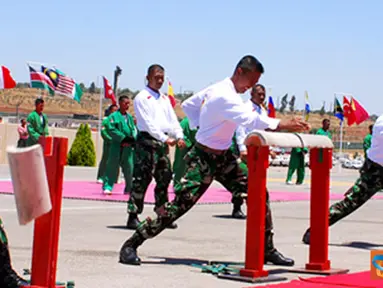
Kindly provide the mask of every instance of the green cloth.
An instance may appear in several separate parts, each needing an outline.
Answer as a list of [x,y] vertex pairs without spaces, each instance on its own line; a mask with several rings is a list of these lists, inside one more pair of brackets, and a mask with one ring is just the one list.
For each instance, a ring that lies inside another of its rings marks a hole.
[[107,122],[109,117],[105,117],[102,122],[101,127],[101,136],[103,140],[103,147],[102,156],[101,160],[99,164],[97,176],[97,180],[101,180],[104,182],[105,173],[106,171],[107,159],[109,158],[109,154],[110,146],[112,138],[111,137],[108,133],[106,127]]
[[[40,116],[35,110],[28,115],[27,120],[27,128],[29,136],[27,140],[27,146],[31,146],[37,144],[40,137],[43,136],[47,136],[49,135],[48,128],[48,121],[47,117],[43,112]],[[42,114],[43,120],[42,122],[41,116]]]
[[364,138],[363,144],[363,148],[365,156],[366,159],[367,157],[367,151],[371,146],[372,136],[373,135],[369,134]]
[[332,135],[331,135],[330,131],[324,131],[323,128],[321,128],[317,131],[316,135],[321,135],[329,137],[331,139],[332,139]]
[[[112,191],[114,184],[117,180],[118,177],[119,165],[122,169],[125,180],[125,187],[124,192],[127,193],[131,191],[134,165],[134,150],[133,146],[134,142],[137,138],[137,130],[133,118],[130,114],[122,115],[120,111],[116,111],[109,116],[105,122],[106,134],[111,137],[110,143],[109,154],[107,160],[103,189],[105,190]],[[128,136],[130,139],[129,146],[122,146],[121,142]]]
[[297,184],[301,184],[304,182],[305,174],[305,160],[304,162],[305,155],[308,151],[308,149],[306,148],[292,148],[290,156],[290,159],[288,171],[286,182],[291,182],[293,174],[297,171]]
[[197,130],[198,129],[190,129],[189,121],[187,117],[185,117],[180,123],[181,128],[183,129],[184,139],[184,140],[186,144],[186,148],[180,149],[177,145],[175,152],[175,156],[173,164],[174,178],[173,177],[174,184],[178,183],[183,176],[183,175],[185,171],[185,162],[184,157],[195,143],[196,142],[195,137]]

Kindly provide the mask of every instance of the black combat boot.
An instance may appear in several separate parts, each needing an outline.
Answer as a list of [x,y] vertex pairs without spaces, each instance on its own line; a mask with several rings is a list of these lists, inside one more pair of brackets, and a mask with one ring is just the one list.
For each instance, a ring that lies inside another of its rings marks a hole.
[[232,214],[232,218],[237,219],[246,219],[246,215],[242,212],[241,207],[241,205],[235,204],[233,208]]
[[130,213],[128,218],[127,223],[126,225],[128,229],[132,230],[136,230],[140,222],[137,215],[138,214]]
[[264,264],[272,263],[273,265],[284,266],[292,266],[295,264],[293,259],[289,258],[288,258],[283,255],[274,247],[273,240],[273,233],[271,232],[266,232],[265,241],[265,247]]
[[302,238],[302,242],[305,244],[309,245],[310,243],[310,227],[309,230],[308,228]]
[[28,285],[28,282],[22,278],[14,271],[12,267],[11,262],[8,246],[0,240],[0,287],[9,288],[17,288]]
[[139,265],[141,264],[141,260],[137,255],[137,248],[144,242],[144,238],[138,233],[136,232],[125,242],[120,250],[119,261],[120,263],[128,265]]

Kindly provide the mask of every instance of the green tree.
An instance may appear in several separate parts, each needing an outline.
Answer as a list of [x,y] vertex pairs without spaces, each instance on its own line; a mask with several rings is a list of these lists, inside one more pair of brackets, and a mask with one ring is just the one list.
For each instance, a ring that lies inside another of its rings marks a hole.
[[89,87],[88,92],[93,94],[96,93],[96,86],[94,82],[92,82]]
[[83,92],[87,92],[87,88],[86,88],[84,83],[80,83],[79,85],[81,89]]
[[76,134],[76,136],[68,155],[68,165],[73,166],[79,166],[94,167],[96,163],[96,154],[94,144],[92,140],[91,130],[88,124],[81,124]]

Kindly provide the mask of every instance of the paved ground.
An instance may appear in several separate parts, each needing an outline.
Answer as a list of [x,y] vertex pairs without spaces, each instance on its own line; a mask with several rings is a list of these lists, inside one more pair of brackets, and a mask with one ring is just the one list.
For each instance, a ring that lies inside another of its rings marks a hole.
[[[231,205],[197,205],[189,214],[178,221],[179,226],[178,230],[167,230],[154,240],[149,240],[140,248],[139,253],[145,263],[140,267],[125,266],[118,263],[118,252],[123,242],[132,232],[123,228],[126,220],[126,205],[119,203],[109,203],[94,201],[63,200],[62,224],[59,255],[58,280],[74,280],[77,287],[148,287],[249,287],[254,285],[218,279],[209,274],[204,274],[189,265],[211,260],[234,261],[243,261],[244,257],[245,221],[225,218],[231,211]],[[383,249],[383,242],[378,229],[382,226],[383,222],[378,216],[383,210],[381,201],[375,200],[368,203],[358,211],[331,229],[329,251],[333,267],[349,268],[353,271],[369,270],[369,249]],[[275,224],[275,245],[284,253],[295,258],[297,267],[304,265],[308,259],[308,247],[300,243],[301,237],[308,225],[309,206],[308,202],[281,202],[272,204]],[[0,195],[0,213],[6,225],[10,240],[10,244],[14,265],[18,271],[30,267],[33,230],[32,225],[22,227],[18,225],[13,195]],[[271,168],[269,174],[269,189],[277,191],[297,191],[308,192],[308,184],[300,187],[287,186],[283,183],[286,172],[285,168]],[[356,171],[334,169],[332,180],[333,192],[343,193],[357,175]],[[65,171],[66,180],[93,180],[96,173],[95,169],[86,169],[70,168]],[[0,167],[0,179],[9,179],[6,167]],[[146,206],[145,215],[153,215],[152,206]],[[297,278],[298,274],[282,273],[290,279]],[[267,266],[270,270],[278,267]]]

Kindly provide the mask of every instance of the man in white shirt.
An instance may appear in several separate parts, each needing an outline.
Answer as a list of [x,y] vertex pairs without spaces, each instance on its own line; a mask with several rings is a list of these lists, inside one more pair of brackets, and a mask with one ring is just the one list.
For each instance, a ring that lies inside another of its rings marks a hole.
[[[367,157],[363,166],[360,170],[360,175],[355,183],[345,194],[345,199],[333,204],[329,209],[329,224],[330,226],[347,216],[356,210],[369,200],[374,195],[383,189],[383,114],[377,120],[373,127],[371,146],[367,151]],[[306,244],[310,244],[310,229],[307,229],[301,240]]]
[[[178,145],[180,148],[185,146],[183,131],[168,97],[161,93],[160,90],[164,82],[164,68],[157,64],[149,66],[147,74],[148,85],[134,98],[134,108],[137,121],[137,127],[139,131],[135,148],[135,167],[134,171],[132,189],[128,203],[128,209],[129,217],[127,223],[128,229],[136,229],[139,223],[138,216],[143,210],[145,193],[154,176],[156,182],[155,193],[155,206],[154,210],[158,213],[160,208],[168,201],[168,188],[172,178],[171,163],[169,157],[169,146]],[[178,226],[174,223],[169,223],[168,228],[175,228]]]
[[284,129],[294,131],[300,131],[309,129],[309,125],[299,120],[291,119],[287,121],[269,118],[252,112],[243,102],[239,93],[244,93],[256,84],[264,70],[262,65],[254,56],[245,56],[240,60],[235,69],[233,76],[211,86],[203,92],[203,96],[199,93],[185,101],[182,106],[190,122],[200,127],[196,135],[196,143],[186,157],[186,171],[179,184],[175,186],[176,197],[173,201],[162,206],[159,210],[157,219],[148,218],[140,224],[136,231],[123,245],[120,251],[120,263],[140,266],[141,261],[137,254],[137,249],[145,240],[156,236],[177,219],[190,210],[206,191],[214,179],[222,183],[231,193],[246,194],[247,188],[247,177],[238,166],[237,158],[230,150],[233,135],[239,124],[251,129],[270,129],[275,130]]

